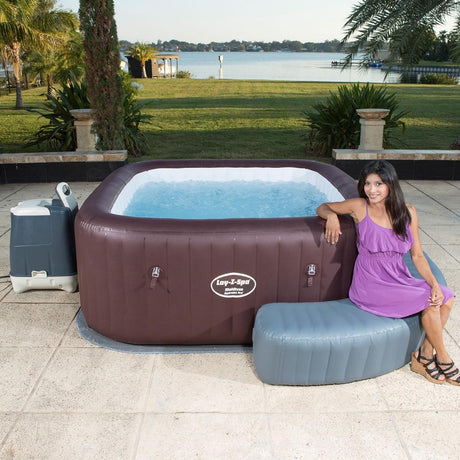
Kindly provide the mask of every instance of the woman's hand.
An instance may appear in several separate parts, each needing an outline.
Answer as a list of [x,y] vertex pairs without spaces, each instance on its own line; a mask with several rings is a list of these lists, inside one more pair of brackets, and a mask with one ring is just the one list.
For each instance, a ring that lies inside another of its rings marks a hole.
[[327,217],[326,222],[325,237],[329,244],[335,244],[338,242],[339,238],[342,233],[341,231],[340,224],[337,214],[331,212]]
[[438,284],[436,284],[431,287],[431,294],[429,299],[430,303],[430,306],[433,306],[438,308],[442,305],[444,301],[444,297],[440,288]]
[[366,209],[366,201],[362,198],[355,198],[339,202],[334,202],[324,203],[319,206],[316,211],[317,215],[326,221],[325,234],[325,238],[329,244],[333,244],[337,243],[342,232],[341,231],[338,215],[350,215],[353,219],[355,223],[360,221],[365,217]]

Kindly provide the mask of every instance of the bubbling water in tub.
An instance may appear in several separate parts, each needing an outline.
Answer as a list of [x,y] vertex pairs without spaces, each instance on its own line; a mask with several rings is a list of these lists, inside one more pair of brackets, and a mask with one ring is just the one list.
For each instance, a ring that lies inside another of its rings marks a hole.
[[181,219],[209,219],[297,217],[314,215],[316,207],[326,200],[326,195],[310,184],[295,182],[276,183],[259,181],[247,182],[240,181],[222,182],[196,181],[186,181],[167,185],[163,183],[149,183],[140,188],[126,209],[124,215],[139,217],[172,218]]
[[298,168],[223,168],[200,168],[196,170],[169,170],[169,174],[162,170],[154,170],[142,178],[135,177],[127,186],[112,208],[112,213],[136,217],[188,219],[270,218],[314,216],[316,207],[323,202],[343,199],[336,189],[328,187],[329,182],[323,181],[321,176],[314,172]]

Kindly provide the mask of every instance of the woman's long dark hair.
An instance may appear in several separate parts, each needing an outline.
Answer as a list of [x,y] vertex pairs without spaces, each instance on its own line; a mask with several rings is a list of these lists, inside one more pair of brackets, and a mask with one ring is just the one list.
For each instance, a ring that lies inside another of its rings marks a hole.
[[388,187],[389,193],[385,201],[385,206],[392,223],[393,231],[404,239],[407,239],[407,233],[406,224],[411,222],[411,217],[406,205],[404,197],[395,168],[387,161],[383,160],[375,160],[367,163],[362,169],[358,183],[358,194],[367,201],[368,198],[364,191],[364,188],[367,177],[371,174],[377,174]]

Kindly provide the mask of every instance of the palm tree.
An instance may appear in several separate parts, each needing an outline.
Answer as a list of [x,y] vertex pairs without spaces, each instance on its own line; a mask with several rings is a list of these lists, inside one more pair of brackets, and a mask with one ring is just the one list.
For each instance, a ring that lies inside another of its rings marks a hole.
[[147,60],[151,59],[155,55],[156,51],[152,46],[146,43],[137,42],[127,51],[127,55],[141,62],[142,70],[142,78],[147,78],[146,70],[145,65]]
[[53,75],[56,69],[56,52],[51,52],[41,53],[37,51],[34,51],[27,55],[26,62],[23,69],[25,74],[27,77],[32,76],[32,80],[35,81],[45,82],[47,86],[47,93],[51,95],[53,92]]
[[455,58],[460,60],[460,2],[456,0],[361,0],[353,9],[344,27],[345,33],[342,42],[349,52],[346,62],[350,63],[353,55],[359,51],[364,53],[362,59],[363,63],[375,60],[378,51],[391,42],[391,50],[396,50],[405,63],[416,63],[426,48],[426,39],[436,26],[443,24],[448,17],[456,16],[455,32],[457,39],[457,45],[454,51]]
[[57,63],[56,80],[62,84],[69,83],[75,77],[79,82],[84,77],[86,72],[84,60],[83,35],[82,33],[75,31],[71,31],[65,42],[60,47],[57,53]]
[[23,54],[25,50],[37,50],[52,49],[63,40],[69,30],[74,30],[79,22],[77,16],[73,13],[53,8],[56,0],[0,0],[0,43],[4,44],[11,54],[16,91],[16,109],[24,108],[21,85],[23,60]]
[[80,81],[83,77],[85,73],[83,50],[83,38],[81,33],[75,31],[70,33],[66,39],[57,48],[40,51],[34,51],[27,55],[26,64],[26,75],[32,74],[33,78],[39,76],[41,81],[46,82],[47,88],[47,93],[51,95],[54,94],[54,83],[57,82],[64,84],[73,79]]
[[10,81],[9,72],[11,64],[11,54],[6,46],[0,43],[0,64],[3,68],[5,73],[5,78],[9,89]]

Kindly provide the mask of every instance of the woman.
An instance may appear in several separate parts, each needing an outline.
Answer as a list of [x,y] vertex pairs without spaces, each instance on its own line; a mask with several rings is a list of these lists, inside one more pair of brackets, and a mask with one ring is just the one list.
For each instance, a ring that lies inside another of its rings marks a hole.
[[[422,251],[418,228],[418,217],[414,207],[405,203],[404,198],[395,169],[386,161],[378,160],[367,163],[361,172],[358,185],[359,198],[346,200],[342,202],[324,203],[317,208],[317,214],[326,221],[325,237],[330,244],[337,244],[341,233],[338,214],[349,214],[356,224],[358,254],[355,264],[353,278],[348,296],[359,308],[381,316],[399,318],[422,312],[422,324],[426,334],[425,340],[418,351],[412,353],[411,370],[422,375],[432,382],[440,384],[446,382],[460,386],[460,372],[450,357],[445,347],[442,333],[452,308],[455,295],[448,287],[438,284]],[[412,276],[403,260],[403,256],[409,249],[414,264],[423,279],[418,279]]]

